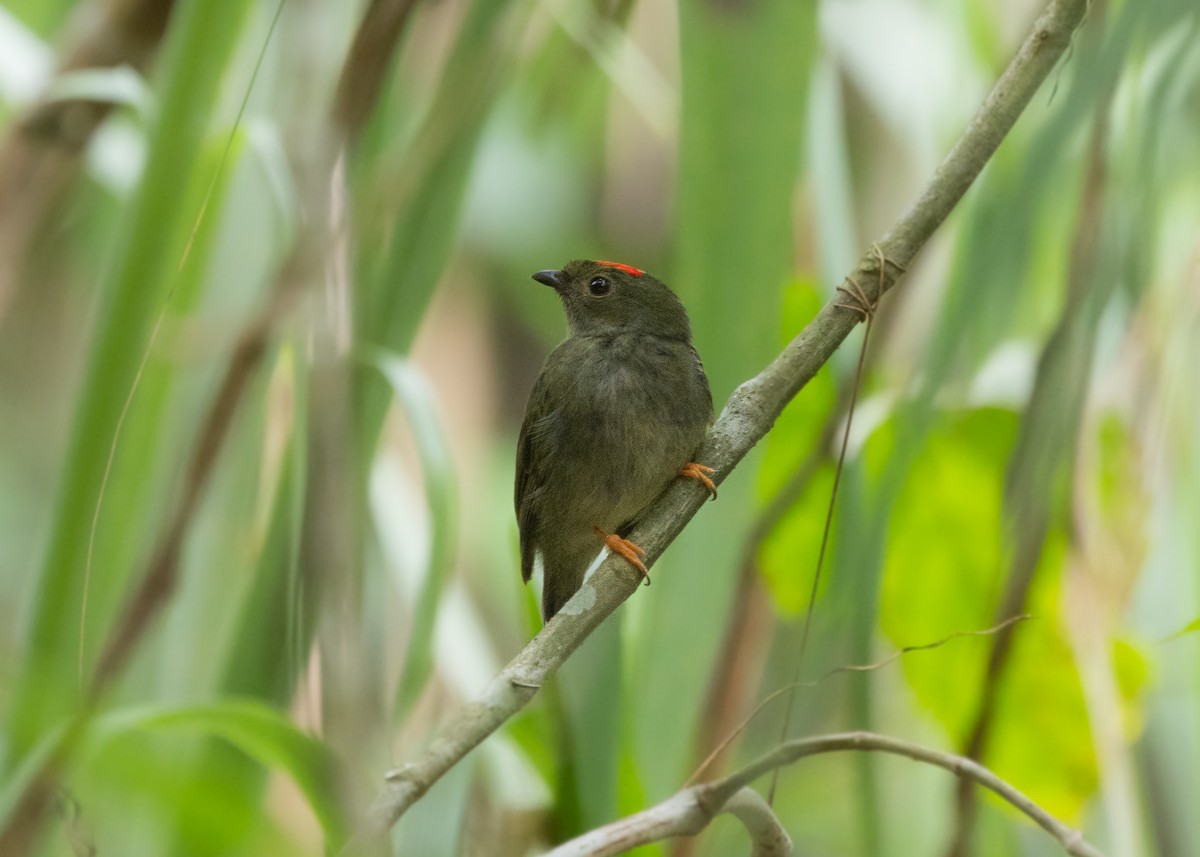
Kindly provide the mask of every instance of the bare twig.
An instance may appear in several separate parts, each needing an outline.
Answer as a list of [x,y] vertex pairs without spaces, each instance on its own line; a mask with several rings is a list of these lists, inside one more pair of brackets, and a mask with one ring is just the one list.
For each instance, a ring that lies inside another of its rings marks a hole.
[[[757,558],[763,545],[793,506],[801,499],[826,458],[845,409],[840,403],[833,408],[833,414],[826,422],[819,438],[807,455],[767,504],[751,526],[742,547],[739,576],[730,615],[709,681],[704,714],[697,743],[697,752],[708,754],[701,769],[714,765],[728,743],[721,738],[734,730],[745,698],[750,692],[746,687],[757,671],[742,667],[757,662],[758,656],[767,644],[773,621],[773,615],[760,579]],[[691,851],[681,842],[675,846],[674,857],[684,857]],[[708,748],[718,745],[718,750],[710,754]]]
[[793,851],[791,839],[770,806],[759,794],[748,787],[744,787],[738,791],[725,803],[723,811],[732,814],[742,822],[751,838],[752,846],[751,857],[788,857]]
[[551,851],[546,857],[606,857],[621,854],[635,847],[670,838],[697,835],[718,815],[727,812],[741,820],[751,837],[752,847],[751,857],[786,857],[792,853],[791,840],[771,808],[759,794],[748,787],[737,790],[729,799],[718,805],[707,804],[698,797],[701,787],[684,790],[652,808],[596,829],[559,846]]
[[793,683],[777,689],[764,698],[736,727],[729,732],[701,763],[689,778],[685,786],[693,784],[766,707],[780,697],[799,689],[815,687],[835,675],[848,672],[867,672],[877,670],[889,665],[907,654],[935,649],[961,637],[974,636],[987,636],[1006,630],[1012,625],[1033,618],[1027,614],[1021,614],[1010,618],[988,629],[955,632],[934,642],[903,647],[880,661],[863,665],[846,665],[829,670],[819,680]]
[[[901,756],[945,769],[965,782],[987,788],[1017,809],[1052,836],[1071,857],[1102,857],[1102,853],[1085,840],[1081,833],[1065,825],[1017,789],[977,763],[964,757],[931,749],[892,737],[866,732],[832,734],[787,742],[737,772],[717,781],[684,789],[652,808],[592,831],[551,851],[550,857],[602,857],[672,836],[695,835],[722,811],[734,811],[729,803],[738,796],[756,812],[756,823],[769,824],[762,812],[769,809],[759,798],[760,807],[745,798],[748,785],[762,775],[807,757],[841,751],[880,752]],[[755,854],[785,854],[789,851],[756,851]]]
[[[609,558],[543,630],[490,682],[477,699],[456,714],[420,759],[390,773],[351,849],[383,834],[451,767],[527,703],[542,684],[610,613],[635,591],[640,579],[622,559]],[[1087,0],[1052,0],[921,196],[877,244],[887,258],[906,267],[966,192],[1065,50],[1085,10]],[[768,431],[784,407],[817,372],[861,319],[837,307],[835,299],[828,304],[767,368],[735,390],[698,454],[699,459],[717,470],[716,481],[721,481]],[[697,486],[677,481],[655,504],[630,537],[647,550],[647,566],[657,559],[709,496]],[[874,301],[895,283],[898,274],[889,268],[877,288],[878,260],[873,252],[863,257],[852,275],[866,285],[867,299]]]
[[[824,561],[827,551],[841,478],[856,406],[861,386],[869,342],[875,316],[875,304],[867,297],[858,283],[851,275],[845,279],[849,285],[839,285],[837,291],[847,296],[849,303],[837,302],[835,306],[861,314],[866,324],[858,358],[839,450],[816,563],[803,623],[801,638],[793,671],[792,685],[799,683],[819,590]],[[787,693],[787,702],[780,728],[780,742],[786,739],[791,726],[795,697],[794,689]],[[878,296],[882,296],[888,261],[878,246],[872,246],[878,258]],[[773,772],[767,798],[768,804],[773,804],[778,785],[779,769]],[[904,272],[903,266],[897,266],[900,273]]]
[[867,665],[849,665],[832,669],[823,676],[821,681],[841,672],[859,672],[874,671],[890,664],[908,654],[938,648],[956,639],[971,636],[989,636],[1001,633],[1009,633],[1012,625],[1034,618],[1029,614],[1017,614],[987,629],[968,631],[958,631],[931,643],[903,647],[882,660]]

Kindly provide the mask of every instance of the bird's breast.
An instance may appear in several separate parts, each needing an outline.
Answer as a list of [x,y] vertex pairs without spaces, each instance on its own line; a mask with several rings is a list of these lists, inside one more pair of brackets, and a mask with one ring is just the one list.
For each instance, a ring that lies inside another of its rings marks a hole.
[[628,337],[613,337],[592,347],[577,369],[574,394],[561,413],[562,456],[570,462],[565,469],[580,481],[573,494],[582,499],[580,512],[598,520],[597,525],[611,529],[629,521],[661,491],[699,445],[707,426],[709,404],[702,374],[697,382],[694,357],[686,344],[666,343],[649,336],[638,340]]

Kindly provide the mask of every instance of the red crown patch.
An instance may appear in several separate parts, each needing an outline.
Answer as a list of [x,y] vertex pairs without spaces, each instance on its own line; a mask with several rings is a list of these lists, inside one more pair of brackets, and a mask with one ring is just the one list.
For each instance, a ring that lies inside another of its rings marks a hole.
[[632,266],[620,263],[609,261],[597,260],[596,264],[614,268],[624,272],[634,277],[640,277],[644,275],[645,271]]

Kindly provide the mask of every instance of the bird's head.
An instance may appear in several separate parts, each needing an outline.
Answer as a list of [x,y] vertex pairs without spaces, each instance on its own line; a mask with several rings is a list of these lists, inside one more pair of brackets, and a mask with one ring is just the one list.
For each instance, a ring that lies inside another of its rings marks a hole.
[[669,287],[653,276],[631,266],[607,261],[574,260],[559,270],[543,270],[532,275],[533,279],[555,289],[562,299],[571,335],[580,335],[628,331],[642,332],[672,339],[690,341],[690,325],[683,305]]

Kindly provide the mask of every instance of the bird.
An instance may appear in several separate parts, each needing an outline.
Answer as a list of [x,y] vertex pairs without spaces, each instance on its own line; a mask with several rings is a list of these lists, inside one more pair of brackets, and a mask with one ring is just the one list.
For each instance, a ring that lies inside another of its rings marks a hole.
[[642,548],[625,538],[649,506],[677,476],[696,479],[715,497],[714,469],[692,460],[713,419],[712,397],[702,362],[692,342],[689,318],[681,301],[665,283],[631,264],[575,259],[560,269],[537,271],[532,279],[553,289],[562,300],[569,336],[550,353],[530,393],[517,443],[514,493],[522,578],[529,583],[537,553],[543,560],[542,619],[547,623],[582,585],[584,574],[603,547],[622,556],[649,582]]

